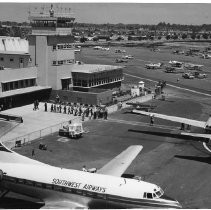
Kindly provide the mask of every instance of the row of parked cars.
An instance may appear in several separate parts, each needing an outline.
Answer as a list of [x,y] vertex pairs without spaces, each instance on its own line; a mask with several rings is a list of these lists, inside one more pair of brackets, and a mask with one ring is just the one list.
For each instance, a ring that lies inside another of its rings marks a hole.
[[183,76],[183,78],[188,79],[192,79],[197,78],[202,79],[207,77],[207,74],[203,73],[195,72],[187,72],[189,73],[185,73],[181,76]]

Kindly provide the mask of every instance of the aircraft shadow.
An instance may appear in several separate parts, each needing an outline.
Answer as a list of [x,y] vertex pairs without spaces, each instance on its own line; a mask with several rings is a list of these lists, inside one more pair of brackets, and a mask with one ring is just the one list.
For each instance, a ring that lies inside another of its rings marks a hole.
[[210,164],[211,164],[211,157],[210,156],[208,157],[201,157],[191,156],[187,156],[175,155],[174,157],[182,159],[191,160],[205,163]]
[[207,142],[210,140],[206,140],[205,138],[200,137],[196,137],[190,136],[174,133],[165,132],[155,131],[145,131],[130,129],[128,129],[129,132],[133,132],[146,134],[151,135],[161,136],[174,138],[187,140],[198,141]]
[[3,197],[5,198],[0,198],[0,208],[3,209],[1,208],[12,209],[41,209],[39,208],[43,207],[44,203],[37,203],[30,201],[14,198],[5,197]]

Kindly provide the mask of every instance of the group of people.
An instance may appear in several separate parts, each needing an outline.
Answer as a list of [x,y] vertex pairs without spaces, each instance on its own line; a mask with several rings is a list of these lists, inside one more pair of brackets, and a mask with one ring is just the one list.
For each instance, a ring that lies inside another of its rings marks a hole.
[[[71,103],[64,103],[66,104],[58,103],[52,103],[50,106],[50,111],[53,112],[59,113],[68,114],[76,116],[80,116],[82,117],[82,121],[84,121],[85,117],[87,117],[90,119],[97,119],[102,118],[107,119],[108,115],[108,110],[106,106],[90,105],[79,104]],[[44,106],[46,113],[48,110],[48,106],[47,102],[45,102]]]

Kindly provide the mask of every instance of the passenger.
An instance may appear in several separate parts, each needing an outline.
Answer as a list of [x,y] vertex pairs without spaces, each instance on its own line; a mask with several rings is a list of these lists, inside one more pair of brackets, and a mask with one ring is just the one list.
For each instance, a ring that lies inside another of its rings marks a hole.
[[35,151],[36,150],[32,149],[32,156],[35,156]]
[[72,107],[68,106],[68,114],[71,114],[71,108]]
[[56,104],[54,104],[54,112],[56,112]]
[[66,114],[66,106],[65,104],[63,110],[64,108],[64,112],[62,113]]
[[46,101],[44,105],[45,108],[45,112],[47,112],[47,103]]
[[85,164],[82,169],[82,171],[87,172],[88,170],[87,171]]
[[53,105],[53,104],[51,104],[51,112],[53,112],[53,108],[54,110]]
[[107,120],[108,112],[108,110],[106,106],[105,108],[104,115],[104,119]]
[[181,130],[185,130],[185,124],[183,123],[181,123]]
[[153,126],[154,124],[154,117],[155,116],[151,115],[150,120],[150,125]]

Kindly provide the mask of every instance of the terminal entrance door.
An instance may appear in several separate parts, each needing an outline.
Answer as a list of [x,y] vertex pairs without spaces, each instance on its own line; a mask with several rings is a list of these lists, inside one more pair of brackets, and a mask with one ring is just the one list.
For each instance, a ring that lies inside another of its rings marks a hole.
[[67,78],[65,79],[61,79],[62,89],[63,90],[70,90],[71,78]]
[[24,59],[22,58],[19,59],[19,64],[20,68],[23,68],[24,67],[23,63],[24,65]]

